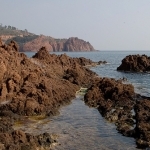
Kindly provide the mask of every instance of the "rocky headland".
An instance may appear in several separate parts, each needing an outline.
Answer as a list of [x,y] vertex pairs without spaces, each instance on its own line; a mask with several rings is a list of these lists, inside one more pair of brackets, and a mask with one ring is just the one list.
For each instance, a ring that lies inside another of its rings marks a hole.
[[137,54],[139,55],[131,55],[127,56],[123,59],[121,65],[116,69],[119,71],[123,71],[138,72],[149,72],[150,70],[150,57],[149,57],[145,55],[141,55]]
[[[47,37],[47,36],[42,35],[30,41],[28,41],[24,43],[20,43],[19,46],[19,51],[35,51],[35,52],[43,46],[45,46],[49,52],[50,51],[59,52],[64,51],[68,52],[81,51],[94,51],[94,49],[92,45],[90,43],[83,40],[79,39],[76,37],[72,37],[68,39],[55,39],[51,37]],[[14,40],[16,41],[15,38]],[[22,38],[24,38],[23,36]]]
[[27,29],[23,30],[20,30],[15,27],[11,26],[3,26],[1,23],[0,26],[0,37],[3,42],[7,44],[11,42],[12,40],[17,42],[19,46],[19,51],[27,52],[25,51],[33,52],[37,52],[41,47],[45,46],[48,51],[55,51],[53,52],[59,51],[57,52],[66,51],[72,52],[81,51],[95,51],[94,47],[88,42],[85,41],[76,37],[64,38],[60,39],[51,37],[52,36],[47,36],[40,34],[42,35],[37,35],[33,33],[28,32],[28,30]]

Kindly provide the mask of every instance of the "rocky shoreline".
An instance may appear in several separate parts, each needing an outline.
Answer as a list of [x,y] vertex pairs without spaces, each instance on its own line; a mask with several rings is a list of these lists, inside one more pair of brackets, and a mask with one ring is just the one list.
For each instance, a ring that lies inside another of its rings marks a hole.
[[112,79],[104,78],[102,78],[95,82],[88,90],[85,96],[85,102],[88,106],[97,108],[104,118],[109,121],[115,123],[117,130],[125,136],[131,137],[135,137],[136,141],[138,148],[145,148],[150,147],[150,126],[149,122],[150,118],[150,100],[142,97],[134,92],[134,87],[130,84],[124,84],[120,83],[120,81]]
[[[118,80],[107,78],[99,78],[88,90],[84,98],[85,102],[88,106],[97,108],[102,115],[105,119],[111,122],[114,122],[116,126],[118,131],[124,135],[124,136],[133,137],[136,139],[136,143],[138,148],[146,148],[150,147],[150,97],[142,96],[134,92],[134,88],[133,85],[129,84],[123,84],[122,81],[124,82],[124,79],[120,80]],[[148,56],[144,55],[128,55],[130,56],[126,56],[122,61],[122,63],[117,69],[118,71],[139,72],[144,72],[149,71],[150,64],[150,60]]]
[[39,115],[48,116],[52,116],[57,114],[60,106],[67,104],[75,97],[75,93],[82,87],[88,88],[87,92],[84,99],[88,106],[97,108],[102,115],[104,117],[111,122],[115,123],[119,132],[126,136],[130,136],[136,138],[138,147],[145,148],[150,146],[150,136],[149,131],[150,127],[149,125],[150,107],[149,101],[146,97],[142,97],[134,92],[134,87],[130,84],[123,84],[121,80],[118,80],[106,78],[100,78],[86,66],[93,66],[105,63],[105,61],[93,62],[91,60],[84,58],[71,58],[64,54],[60,55],[50,54],[44,46],[31,58],[29,58],[23,53],[18,53],[19,49],[16,42],[12,41],[7,45],[2,43],[0,39],[0,42],[0,94],[0,149],[5,150],[22,150],[47,149],[57,141],[54,136],[47,133],[35,136],[24,132],[20,130],[14,130],[13,128],[14,122],[18,121],[24,116],[35,116]]
[[59,107],[70,102],[75,96],[75,92],[80,89],[81,86],[89,86],[97,77],[97,75],[86,67],[86,65],[97,65],[103,62],[95,63],[88,59],[82,58],[71,58],[64,54],[58,56],[54,54],[49,54],[45,47],[42,47],[32,58],[28,58],[24,53],[19,53],[17,42],[11,41],[8,45],[4,44],[0,41],[0,81],[0,137],[1,149],[16,150],[43,148],[49,147],[55,140],[47,132],[41,135],[35,136],[25,133],[21,130],[15,131],[12,127],[15,121],[19,120],[23,116],[30,116],[41,115],[52,116],[57,114]]

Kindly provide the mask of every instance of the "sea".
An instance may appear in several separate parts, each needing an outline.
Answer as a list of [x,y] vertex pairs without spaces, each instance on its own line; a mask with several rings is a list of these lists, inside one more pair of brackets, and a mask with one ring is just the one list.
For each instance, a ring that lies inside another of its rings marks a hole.
[[[20,126],[18,127],[13,127],[16,129],[21,129],[28,133],[31,133],[35,135],[47,132],[52,134],[57,135],[57,144],[50,149],[57,150],[134,150],[138,149],[134,138],[126,137],[120,134],[116,129],[115,124],[109,122],[102,117],[98,110],[94,108],[90,108],[84,104],[83,97],[77,97],[73,99],[71,104],[64,106],[60,109],[60,115],[56,116],[52,118],[46,118],[42,120],[28,121]],[[96,62],[99,61],[107,61],[107,64],[103,64],[95,67],[89,68],[95,72],[101,77],[106,77],[118,79],[126,78],[128,83],[134,84],[135,92],[140,94],[146,96],[150,97],[150,73],[130,73],[117,71],[117,67],[120,65],[123,58],[128,55],[141,54],[139,55],[145,54],[150,56],[150,51],[98,51],[94,52],[66,52],[67,55],[71,57],[83,57],[88,58]],[[28,57],[32,57],[35,53],[25,53]],[[61,52],[54,52],[58,55],[64,54]]]

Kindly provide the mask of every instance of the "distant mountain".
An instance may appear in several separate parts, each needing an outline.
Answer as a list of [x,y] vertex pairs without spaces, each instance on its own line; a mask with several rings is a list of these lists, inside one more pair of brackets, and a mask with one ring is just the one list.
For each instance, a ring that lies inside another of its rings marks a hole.
[[19,30],[15,27],[8,26],[4,26],[0,25],[0,36],[3,42],[6,43],[10,42],[12,40],[16,41],[19,45],[19,50],[22,51],[32,51],[36,52],[37,51],[43,46],[45,46],[46,47],[48,51],[94,51],[94,49],[92,45],[90,43],[76,37],[72,37],[68,39],[56,39],[52,37],[43,35],[38,35],[28,32],[27,29],[23,30]]

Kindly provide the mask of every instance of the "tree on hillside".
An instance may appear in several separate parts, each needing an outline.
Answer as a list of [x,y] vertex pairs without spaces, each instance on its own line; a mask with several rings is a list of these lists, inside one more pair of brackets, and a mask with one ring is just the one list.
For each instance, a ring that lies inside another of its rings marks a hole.
[[11,29],[11,26],[9,24],[8,29]]
[[12,30],[16,30],[16,27],[12,27]]
[[23,31],[28,32],[28,30],[26,29]]

